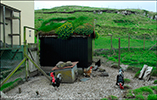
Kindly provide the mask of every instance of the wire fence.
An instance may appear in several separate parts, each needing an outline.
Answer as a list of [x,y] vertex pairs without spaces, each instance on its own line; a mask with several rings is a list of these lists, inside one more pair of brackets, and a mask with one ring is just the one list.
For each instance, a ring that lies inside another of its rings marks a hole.
[[[146,34],[142,35],[140,35],[138,36],[132,35],[116,37],[113,35],[109,35],[105,37],[100,37],[99,41],[95,41],[95,48],[96,50],[95,55],[102,55],[110,60],[111,60],[118,63],[119,60],[118,60],[120,54],[120,62],[122,65],[122,63],[125,64],[132,66],[138,67],[142,67],[145,63],[146,64],[149,66],[153,66],[153,67],[157,66],[156,62],[157,56],[156,57],[157,53],[156,51],[157,47],[157,37],[151,37],[150,35]],[[120,47],[120,53],[119,55],[119,45]],[[120,42],[119,40],[120,38]]]

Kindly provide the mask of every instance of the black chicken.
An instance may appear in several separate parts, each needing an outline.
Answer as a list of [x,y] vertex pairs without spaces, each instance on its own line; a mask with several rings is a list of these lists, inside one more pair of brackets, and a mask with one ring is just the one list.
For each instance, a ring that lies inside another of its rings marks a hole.
[[61,81],[62,77],[61,79],[61,73],[58,74],[56,78],[55,77],[53,73],[52,71],[50,74],[50,75],[52,78],[52,84],[55,89],[55,91],[57,86],[57,90],[60,85]]
[[95,68],[94,66],[93,71],[97,71],[95,70],[99,69],[97,68],[101,66],[101,60],[99,59],[95,64]]
[[120,89],[124,89],[123,84],[124,86],[124,79],[123,70],[121,68],[119,71],[119,75],[118,73],[117,78],[116,85],[120,86]]

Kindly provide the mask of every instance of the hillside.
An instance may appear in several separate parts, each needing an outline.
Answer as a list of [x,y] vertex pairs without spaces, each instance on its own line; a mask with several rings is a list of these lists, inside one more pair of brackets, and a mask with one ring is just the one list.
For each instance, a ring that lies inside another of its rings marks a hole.
[[[99,38],[94,40],[93,49],[95,52],[94,56],[103,56],[108,59],[117,63],[118,61],[118,38],[121,38],[121,56],[120,63],[122,63],[128,65],[132,67],[138,67],[140,68],[145,64],[155,67],[153,69],[153,74],[156,75],[157,73],[155,66],[157,66],[156,61],[157,58],[156,53],[157,47],[156,49],[157,29],[157,13],[151,12],[145,10],[135,9],[116,9],[98,8],[92,7],[72,6],[60,6],[62,7],[57,7],[50,9],[46,9],[36,10],[35,13],[35,28],[40,28],[43,22],[49,21],[51,19],[56,22],[60,24],[63,24],[59,22],[64,22],[75,19],[80,18],[81,16],[94,20],[90,23],[95,23],[95,31],[99,33]],[[111,38],[108,34],[112,34],[112,41],[111,43]],[[81,19],[78,23],[82,22]],[[112,48],[114,50],[111,50],[111,46]],[[148,35],[143,35],[146,34]],[[112,47],[111,45],[112,42]]]
[[[156,35],[156,27],[157,29],[156,23],[155,17],[156,13],[152,12],[149,12],[145,10],[133,9],[115,9],[99,8],[91,7],[73,6],[60,6],[62,7],[57,7],[50,9],[46,9],[36,10],[35,13],[35,28],[39,28],[41,26],[42,22],[51,18],[69,18],[73,17],[74,18],[79,18],[80,16],[84,16],[95,19],[95,31],[99,33],[101,37],[102,36],[110,34],[109,33],[114,35],[115,36],[125,36],[129,34],[129,33],[133,35],[140,36],[145,33],[150,35],[151,37]],[[127,15],[124,14],[126,13]]]

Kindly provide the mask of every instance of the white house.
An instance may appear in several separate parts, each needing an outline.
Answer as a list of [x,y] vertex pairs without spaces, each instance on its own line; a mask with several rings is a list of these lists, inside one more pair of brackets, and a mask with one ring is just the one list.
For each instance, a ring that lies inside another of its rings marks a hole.
[[[26,26],[33,27],[34,29],[34,1],[21,1],[1,0],[0,3],[0,40],[3,42],[7,43],[9,45],[23,45],[23,27]],[[34,31],[29,29],[26,30],[27,36],[26,34],[27,43],[34,43]],[[5,38],[4,36],[5,33]],[[6,23],[3,23],[4,22]]]

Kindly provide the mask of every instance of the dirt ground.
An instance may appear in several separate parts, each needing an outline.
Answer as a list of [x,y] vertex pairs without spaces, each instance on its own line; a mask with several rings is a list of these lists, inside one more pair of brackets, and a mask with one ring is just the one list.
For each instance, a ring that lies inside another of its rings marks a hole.
[[[16,99],[21,99],[25,100],[32,99],[40,99],[40,100],[44,99],[48,100],[47,99],[51,100],[54,99],[99,99],[107,97],[110,95],[113,95],[119,97],[119,99],[122,99],[124,93],[127,89],[122,90],[120,89],[115,85],[116,81],[116,77],[118,73],[118,69],[108,67],[103,61],[101,68],[102,67],[104,67],[109,76],[101,77],[97,75],[102,73],[100,72],[93,72],[96,76],[91,78],[88,80],[84,82],[81,82],[78,80],[83,78],[83,76],[79,77],[77,81],[73,83],[61,83],[61,84],[58,91],[54,89],[54,88],[47,79],[46,77],[42,76],[37,76],[32,78],[31,77],[29,81],[24,83],[24,84],[18,86],[11,90],[6,93],[5,93],[8,97]],[[157,79],[157,78],[151,79],[150,81],[146,82],[145,82],[142,80],[135,79],[133,78],[135,74],[135,73],[125,71],[124,74],[124,78],[127,78],[131,80],[131,81],[132,82],[124,84],[129,86],[133,89],[135,89],[143,86],[147,86],[149,85],[154,86],[153,82]],[[18,89],[21,88],[22,93],[18,93]],[[39,91],[39,96],[36,95],[36,91]]]

